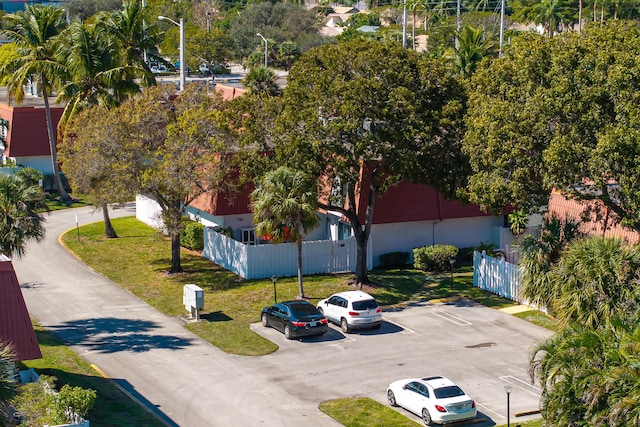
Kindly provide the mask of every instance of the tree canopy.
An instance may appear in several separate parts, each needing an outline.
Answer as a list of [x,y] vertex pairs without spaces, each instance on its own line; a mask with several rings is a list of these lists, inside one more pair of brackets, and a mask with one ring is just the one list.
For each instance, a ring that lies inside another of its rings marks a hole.
[[465,153],[469,155],[473,171],[469,184],[470,200],[496,212],[510,204],[532,211],[546,205],[552,188],[557,188],[570,198],[599,201],[628,226],[640,228],[640,182],[636,179],[640,147],[635,142],[640,134],[637,117],[640,117],[640,64],[637,60],[640,50],[640,29],[628,23],[610,22],[602,27],[592,27],[580,34],[568,34],[550,39],[534,35],[518,38],[502,57],[481,66],[472,79],[469,102],[474,108],[469,110],[464,146]]
[[[420,58],[413,52],[403,48],[400,44],[360,40],[338,45],[329,45],[314,49],[302,57],[291,70],[283,100],[284,109],[277,119],[277,161],[303,170],[315,177],[323,177],[318,182],[322,208],[342,213],[349,219],[358,243],[357,281],[368,281],[366,267],[366,243],[370,232],[375,198],[387,188],[405,178],[428,182],[450,195],[455,193],[464,175],[467,160],[460,155],[461,121],[465,107],[461,88],[442,63]],[[363,204],[357,203],[356,197],[361,194],[369,201]]]

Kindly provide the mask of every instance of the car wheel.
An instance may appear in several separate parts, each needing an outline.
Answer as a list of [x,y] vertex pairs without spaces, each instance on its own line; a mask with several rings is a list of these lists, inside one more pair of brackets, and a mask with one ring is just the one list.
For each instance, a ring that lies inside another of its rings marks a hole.
[[396,401],[395,396],[392,390],[388,390],[387,395],[389,405],[394,407],[398,406]]
[[342,318],[341,321],[341,328],[344,333],[349,333],[350,331],[350,329],[347,320],[344,318]]
[[291,328],[289,325],[286,325],[284,329],[284,334],[287,339],[292,339]]
[[269,326],[267,316],[266,314],[262,314],[261,319],[262,324],[264,327],[268,327]]
[[432,425],[432,421],[429,413],[427,409],[425,407],[422,411],[422,418],[425,425],[428,426]]

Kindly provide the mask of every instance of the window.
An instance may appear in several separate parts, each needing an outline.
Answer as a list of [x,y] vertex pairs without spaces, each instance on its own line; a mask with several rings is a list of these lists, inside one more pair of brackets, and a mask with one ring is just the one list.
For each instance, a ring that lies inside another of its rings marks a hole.
[[245,244],[255,245],[256,244],[255,233],[255,229],[253,228],[243,228],[245,229],[241,229],[242,234],[241,237],[241,242]]

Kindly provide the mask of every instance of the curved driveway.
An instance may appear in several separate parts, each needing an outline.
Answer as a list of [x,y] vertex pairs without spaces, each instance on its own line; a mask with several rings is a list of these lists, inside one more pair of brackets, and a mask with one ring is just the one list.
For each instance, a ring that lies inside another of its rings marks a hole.
[[[441,304],[416,301],[397,311],[384,313],[385,322],[380,330],[344,335],[334,326],[324,337],[289,342],[279,333],[255,323],[251,328],[281,346],[276,353],[258,358],[228,355],[187,331],[180,320],[165,316],[84,265],[58,245],[57,238],[63,231],[75,227],[75,215],[81,224],[103,220],[101,215],[86,208],[53,212],[47,219],[47,237],[42,243],[29,246],[26,258],[13,261],[30,313],[46,328],[55,332],[82,357],[102,370],[167,417],[171,424],[187,427],[230,426],[337,426],[341,425],[317,409],[320,402],[339,397],[368,396],[384,404],[386,386],[396,379],[430,375],[443,375],[452,379],[476,400],[481,417],[488,419],[481,426],[506,424],[505,385],[511,385],[511,415],[538,409],[540,392],[528,379],[528,353],[532,344],[551,335],[549,331],[512,316],[466,300]],[[112,216],[134,215],[134,210],[116,210]],[[400,409],[402,413],[415,420],[420,419]]]
[[[60,234],[76,225],[76,215],[80,224],[103,220],[100,212],[85,208],[52,212],[47,216],[45,241],[29,245],[26,256],[13,262],[30,314],[46,328],[54,332],[88,362],[96,365],[109,376],[163,414],[169,420],[168,424],[188,427],[229,426],[336,426],[341,425],[319,411],[316,398],[307,400],[289,392],[277,383],[273,383],[253,367],[259,362],[255,359],[229,355],[197,337],[183,327],[182,321],[165,316],[109,280],[89,269],[58,244],[57,239]],[[114,217],[135,214],[133,209],[112,210]]]

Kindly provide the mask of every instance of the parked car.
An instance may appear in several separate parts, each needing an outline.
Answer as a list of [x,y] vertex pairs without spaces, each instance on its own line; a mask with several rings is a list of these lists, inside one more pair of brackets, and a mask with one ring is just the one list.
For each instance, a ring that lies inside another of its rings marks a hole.
[[419,379],[404,379],[391,383],[387,390],[388,403],[392,406],[399,406],[417,415],[422,417],[424,423],[428,426],[435,423],[440,424],[469,420],[475,418],[477,414],[475,402],[450,380],[440,376],[433,376]]
[[150,69],[152,73],[156,74],[163,73],[167,73],[168,71],[167,67],[164,65],[159,65],[155,66],[152,66]]
[[321,335],[327,332],[328,328],[328,322],[325,316],[312,304],[303,300],[293,300],[280,302],[262,309],[261,318],[263,326],[268,327],[272,327],[284,333],[285,337],[289,339],[306,336]]
[[328,320],[340,325],[343,332],[348,333],[355,329],[364,328],[370,328],[379,329],[382,323],[382,310],[372,296],[362,291],[348,291],[334,294],[328,298],[320,301],[317,305],[318,310],[324,314]]

